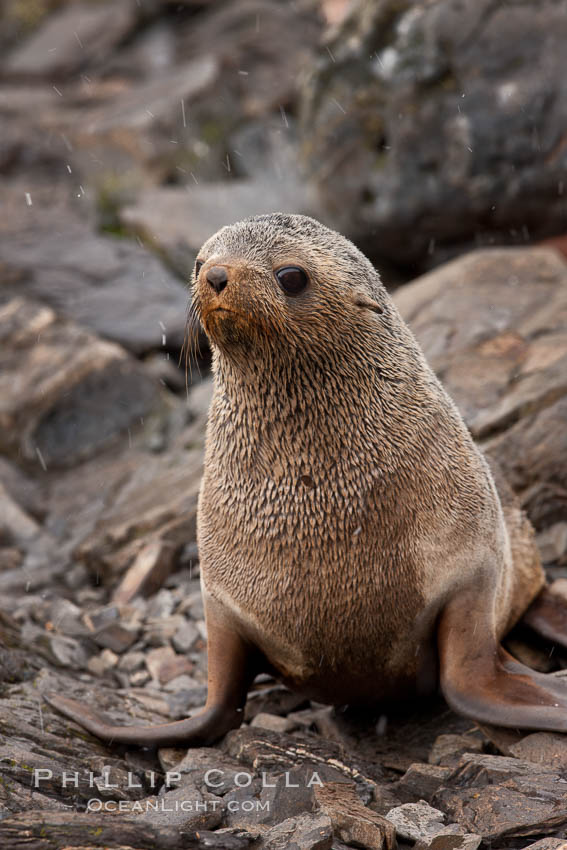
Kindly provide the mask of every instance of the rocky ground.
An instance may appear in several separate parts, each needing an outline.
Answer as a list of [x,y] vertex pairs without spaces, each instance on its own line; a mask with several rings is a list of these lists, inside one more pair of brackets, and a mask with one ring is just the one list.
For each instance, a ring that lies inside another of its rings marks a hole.
[[[449,711],[441,699],[389,716],[359,716],[303,701],[266,676],[257,680],[249,696],[244,725],[211,748],[149,752],[106,747],[50,709],[42,695],[52,691],[84,698],[120,722],[158,722],[182,717],[203,705],[206,694],[206,631],[200,594],[195,520],[210,383],[206,350],[190,361],[187,377],[178,365],[185,335],[186,283],[199,244],[222,224],[251,213],[276,209],[320,212],[318,195],[300,171],[296,125],[304,76],[329,53],[320,41],[325,20],[341,16],[342,4],[284,4],[252,0],[242,4],[152,3],[5,3],[1,9],[0,140],[0,846],[8,848],[249,848],[314,850],[407,847],[461,850],[519,848],[555,850],[567,843],[567,737],[479,728]],[[538,246],[483,250],[467,254],[397,290],[395,300],[482,447],[500,464],[535,526],[539,547],[554,591],[567,597],[567,263],[552,247]],[[507,640],[510,651],[530,666],[560,677],[567,668],[566,654],[519,629]]]

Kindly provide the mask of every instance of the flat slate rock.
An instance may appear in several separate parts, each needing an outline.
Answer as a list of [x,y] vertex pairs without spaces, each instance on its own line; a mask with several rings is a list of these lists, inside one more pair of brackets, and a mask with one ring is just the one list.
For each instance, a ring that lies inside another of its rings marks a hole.
[[[204,451],[203,424],[195,422],[200,438],[189,445],[183,439],[186,432],[181,432],[179,441],[167,451],[156,454],[134,448],[117,462],[113,458],[94,459],[82,467],[83,492],[74,516],[66,520],[67,513],[74,497],[74,479],[71,473],[59,480],[53,492],[51,522],[66,522],[75,541],[74,553],[76,558],[85,563],[100,580],[112,582],[116,601],[126,602],[136,591],[147,593],[158,589],[159,581],[165,579],[181,549],[196,539],[196,514]],[[99,492],[96,516],[93,512],[92,496]],[[115,578],[131,567],[118,586]],[[108,475],[101,486],[102,470]]]
[[218,73],[218,64],[212,56],[206,55],[176,67],[130,88],[111,99],[101,107],[86,115],[84,127],[79,128],[79,133],[96,135],[114,131],[128,129],[140,132],[149,128],[153,122],[170,118],[173,111],[178,119],[182,118],[181,101],[188,101],[204,91],[214,83]]
[[152,410],[159,400],[159,386],[140,364],[114,343],[101,340],[74,323],[59,319],[49,307],[17,298],[0,306],[0,449],[5,453],[17,455],[38,467],[69,466],[100,451]]
[[[150,252],[135,241],[97,234],[70,220],[68,229],[59,224],[57,229],[42,227],[0,237],[3,273],[7,279],[0,291],[0,302],[21,294],[48,305],[57,312],[89,328],[97,334],[117,342],[135,354],[166,348],[180,350],[185,337],[188,294],[183,284]],[[70,219],[72,214],[67,210],[65,218]],[[15,279],[10,285],[10,273]]]
[[361,243],[373,254],[401,264],[437,262],[480,244],[519,244],[565,231],[564,183],[567,153],[562,144],[565,122],[567,0],[498,3],[493,0],[425,2],[414,0],[384,0],[354,5],[341,26],[331,32],[302,90],[303,149],[309,177],[320,192],[322,208],[337,228]]
[[333,834],[331,820],[326,814],[309,814],[288,818],[270,829],[262,836],[262,850],[319,850],[331,850],[333,842]]
[[330,818],[335,836],[345,843],[373,850],[393,850],[396,846],[396,828],[390,821],[362,804],[352,783],[326,781],[323,787],[315,787],[314,795],[321,812]]
[[175,267],[187,274],[191,272],[194,259],[202,244],[221,227],[250,216],[279,211],[291,213],[309,213],[311,206],[303,186],[294,180],[274,175],[274,179],[242,179],[223,182],[211,182],[183,188],[157,188],[142,192],[135,204],[123,208],[119,214],[122,224],[138,233],[166,255]]
[[181,831],[177,826],[172,827],[161,825],[155,826],[143,819],[129,820],[112,812],[93,813],[89,812],[31,811],[11,816],[0,821],[0,844],[13,850],[51,850],[55,847],[100,849],[115,848],[135,848],[139,850],[186,850],[242,850],[250,845],[249,839],[235,835],[218,835],[208,830]]
[[395,293],[395,300],[433,367],[458,406],[474,437],[500,466],[509,484],[521,495],[532,522],[541,527],[564,517],[564,494],[567,487],[567,333],[567,263],[553,248],[532,248],[488,249],[465,255],[412,282]]
[[529,735],[510,747],[511,754],[519,759],[542,765],[559,773],[567,774],[567,736],[555,733],[541,732],[536,732]]
[[486,840],[496,841],[512,837],[550,835],[567,826],[567,781],[549,766],[536,764],[514,758],[477,754],[467,754],[462,757],[458,766],[447,780],[447,784],[433,795],[432,804],[440,808],[451,821],[455,821],[470,832],[480,835]]
[[486,840],[496,841],[512,837],[548,835],[567,826],[567,805],[556,804],[552,801],[535,796],[535,788],[533,795],[520,793],[514,789],[500,786],[489,786],[481,788],[446,789],[435,796],[435,801],[446,813],[449,820],[455,821],[472,833],[480,835]]
[[12,50],[0,67],[0,72],[7,76],[24,77],[35,77],[56,76],[70,74],[86,66],[93,60],[101,61],[124,37],[136,22],[136,6],[134,2],[121,0],[117,3],[70,3],[48,17],[40,27],[19,46]]

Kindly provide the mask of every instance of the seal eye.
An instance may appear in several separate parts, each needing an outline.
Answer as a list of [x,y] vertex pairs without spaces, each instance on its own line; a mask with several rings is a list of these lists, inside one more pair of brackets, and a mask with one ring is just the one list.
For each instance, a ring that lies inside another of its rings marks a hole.
[[203,265],[203,261],[197,260],[196,259],[195,266],[195,277],[197,278]]
[[307,285],[308,281],[308,277],[305,271],[298,267],[289,266],[278,270],[275,274],[280,286],[287,295],[298,295]]

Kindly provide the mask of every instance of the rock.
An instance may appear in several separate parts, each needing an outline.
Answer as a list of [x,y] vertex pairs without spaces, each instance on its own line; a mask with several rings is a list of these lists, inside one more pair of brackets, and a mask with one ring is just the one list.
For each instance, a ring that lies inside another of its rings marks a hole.
[[281,180],[284,175],[292,175],[296,180],[300,177],[297,160],[297,142],[295,132],[281,123],[281,118],[262,117],[256,121],[247,122],[236,130],[230,138],[230,146],[235,153],[233,160],[234,167],[239,177]]
[[52,228],[32,228],[25,232],[0,238],[0,248],[6,268],[24,275],[24,281],[2,286],[0,301],[20,295],[42,302],[58,313],[90,329],[96,334],[118,343],[136,354],[165,348],[180,351],[186,334],[187,294],[182,284],[144,247],[128,240],[99,235],[72,219],[66,223],[67,212],[59,222],[60,231],[55,233]]
[[76,564],[64,573],[63,580],[68,589],[74,592],[80,592],[81,588],[83,588],[88,581],[88,572],[83,564]]
[[39,536],[40,532],[40,527],[37,522],[22,509],[10,496],[0,481],[0,504],[1,508],[0,517],[0,540],[17,543],[25,543]]
[[177,655],[172,648],[168,647],[161,647],[151,650],[146,657],[146,665],[151,676],[162,684],[166,684],[173,679],[183,674],[189,674],[193,671],[193,666],[185,656]]
[[231,826],[270,824],[277,823],[292,817],[312,812],[316,807],[314,788],[322,785],[321,777],[307,766],[301,765],[282,774],[262,772],[261,777],[255,772],[241,772],[234,776],[235,788],[225,796],[228,803],[228,822]]
[[208,792],[222,797],[232,788],[236,786],[235,776],[242,773],[242,765],[222,752],[210,747],[200,748],[196,747],[186,751],[182,749],[172,748],[161,748],[158,753],[160,764],[163,770],[180,775],[183,783],[188,782],[199,787],[204,786]]
[[294,721],[287,718],[276,715],[260,712],[251,720],[251,726],[258,727],[270,730],[274,732],[289,732],[298,726]]
[[153,352],[144,358],[144,364],[147,370],[164,386],[176,393],[184,392],[186,388],[186,377],[183,372],[170,357],[169,352],[163,353]]
[[147,850],[157,846],[162,850],[243,850],[251,844],[248,839],[230,835],[217,836],[214,832],[202,830],[185,833],[180,831],[178,827],[154,826],[148,818],[121,818],[106,812],[50,811],[36,811],[12,815],[0,822],[0,838],[4,846],[16,849],[24,841],[30,846],[30,837],[34,842],[34,850],[50,850],[54,847],[85,847],[85,840],[89,841],[88,850],[131,847]]
[[95,675],[102,676],[107,672],[115,668],[120,657],[110,649],[105,649],[97,656],[93,656],[88,660],[87,667],[88,670]]
[[462,783],[466,781],[478,787],[506,782],[511,783],[522,777],[555,777],[557,773],[550,767],[532,764],[527,760],[522,761],[517,758],[479,754],[466,754],[461,757],[458,767],[454,771],[449,781]]
[[552,582],[549,587],[550,592],[561,597],[567,601],[567,579],[563,578],[559,578]]
[[261,788],[260,800],[266,807],[270,814],[268,822],[277,822],[307,812],[312,812],[316,807],[316,799],[314,795],[314,788],[322,786],[323,781],[317,772],[305,765],[301,765],[281,774],[262,774],[263,785],[265,780],[266,787]]
[[205,241],[222,226],[246,217],[275,211],[308,213],[310,208],[308,199],[301,184],[296,183],[286,175],[280,180],[243,179],[224,182],[212,182],[181,188],[160,188],[142,192],[134,205],[127,206],[119,212],[121,223],[134,231],[161,253],[165,253],[170,263],[187,279],[192,271],[197,252]]
[[468,752],[483,752],[482,740],[472,735],[457,735],[448,734],[438,736],[429,754],[429,763],[433,765],[451,766],[458,763],[461,755]]
[[72,637],[83,637],[89,634],[89,630],[81,620],[81,608],[70,600],[58,598],[49,607],[48,622],[45,627],[53,628],[56,631]]
[[432,802],[446,813],[448,819],[455,821],[468,832],[480,835],[485,840],[497,841],[514,837],[547,834],[567,825],[567,807],[566,803],[567,781],[546,765],[538,765],[512,758],[474,754],[466,754],[448,780],[448,787],[442,788],[434,795]]
[[171,679],[162,686],[164,691],[173,693],[182,692],[187,693],[197,689],[201,690],[198,682],[186,673],[184,673]]
[[[203,447],[203,426],[196,420],[189,428],[201,427],[200,439],[194,438],[190,446],[184,444],[184,430],[175,437],[174,431],[167,452],[157,456],[148,452],[143,443],[145,432],[132,433],[132,446],[129,451],[101,456],[66,475],[61,474],[52,482],[49,525],[64,531],[68,548],[76,559],[87,565],[97,581],[111,579],[116,587],[116,577],[128,569],[139,553],[154,539],[162,540],[164,545],[159,550],[171,550],[163,570],[181,565],[181,554],[187,541],[195,539],[195,514],[202,467]],[[148,592],[158,589],[149,581]],[[81,481],[81,489],[76,486],[77,474]],[[119,600],[130,598],[130,592]],[[150,425],[144,419],[144,429]],[[180,409],[176,401],[174,411]],[[158,414],[163,419],[164,410]]]
[[[229,3],[211,7],[199,19],[191,18],[191,24],[183,34],[180,48],[183,55],[194,55],[203,51],[205,45],[207,52],[214,54],[221,65],[226,69],[222,85],[231,95],[222,102],[235,99],[242,113],[250,120],[275,112],[285,130],[290,122],[286,113],[287,105],[295,105],[298,89],[302,82],[301,71],[319,48],[319,38],[321,31],[321,20],[318,7],[307,4],[290,7],[273,0],[247,0],[237,6]],[[286,50],[281,50],[282,43],[286,43]]]
[[[508,427],[522,415],[522,407],[534,408],[549,390],[549,381],[556,392],[562,387],[560,363],[565,353],[567,334],[559,320],[567,308],[567,265],[555,252],[542,248],[527,249],[491,249],[468,254],[416,280],[396,293],[395,300],[404,317],[410,324],[433,367],[443,374],[443,381],[457,402],[473,434],[479,438]],[[468,321],[457,326],[456,318],[467,313]]]
[[[527,249],[493,249],[470,254],[450,263],[398,290],[394,300],[416,335],[431,364],[456,402],[470,429],[488,455],[497,461],[510,485],[518,494],[537,528],[561,519],[564,509],[564,492],[567,488],[566,467],[557,458],[567,457],[567,321],[567,265],[560,256],[547,248]],[[467,315],[466,323],[456,318]]]
[[519,759],[542,765],[546,768],[559,773],[567,772],[567,741],[564,735],[544,732],[538,732],[529,735],[510,747],[511,754]]
[[330,818],[334,834],[343,842],[364,847],[368,850],[392,850],[396,847],[395,828],[388,820],[377,814],[360,802],[353,785],[348,785],[342,782],[331,783],[327,782],[322,788],[318,787],[314,789],[315,797],[322,813]]
[[567,806],[536,796],[535,785],[532,794],[523,794],[513,789],[501,786],[488,786],[481,789],[475,788],[454,789],[439,792],[436,796],[436,801],[446,812],[448,817],[457,822],[468,831],[480,835],[486,841],[495,842],[520,836],[548,834],[567,825]]
[[[495,436],[485,444],[488,453],[499,460],[507,478],[522,495],[522,503],[535,527],[540,528],[560,517],[562,509],[564,477],[561,464],[552,464],[552,457],[564,457],[566,448],[562,443],[564,439],[564,424],[567,418],[567,399],[562,398],[535,413],[527,415],[506,431],[507,441],[503,435]],[[514,450],[527,452],[527,456],[522,458],[513,454]]]
[[[64,555],[54,561],[57,545],[44,546],[45,538],[41,538],[26,552],[22,566],[10,568],[7,563],[0,573],[0,592],[6,595],[6,599],[25,593],[29,593],[44,588],[64,576],[67,564]],[[46,541],[50,543],[50,537]]]
[[80,644],[75,639],[61,635],[49,635],[47,644],[51,658],[55,664],[64,667],[71,667],[77,669],[87,668],[87,658],[86,653]]
[[138,552],[133,562],[124,575],[119,585],[113,594],[113,600],[117,603],[127,603],[139,594],[149,595],[160,587],[173,568],[176,554],[175,546],[162,539],[154,539],[145,544]]
[[63,811],[69,806],[46,795],[41,794],[16,782],[4,779],[0,786],[0,812],[8,814],[11,808],[18,806],[23,810],[26,809],[35,811],[48,810],[56,810]]
[[111,623],[99,630],[94,636],[94,640],[99,646],[107,648],[116,653],[122,653],[127,649],[135,642],[139,632],[139,626],[117,623]]
[[[557,147],[563,124],[563,101],[563,81],[567,67],[563,46],[566,35],[567,3],[542,4],[531,2],[504,8],[485,0],[479,3],[454,0],[423,4],[414,0],[388,0],[378,4],[360,3],[329,38],[304,87],[301,123],[304,159],[310,180],[318,191],[320,207],[331,224],[371,252],[377,260],[386,258],[407,268],[409,262],[423,265],[482,243],[522,242],[565,231],[563,191],[566,151]],[[545,57],[534,74],[534,57]]]
[[482,733],[487,739],[501,755],[509,757],[513,755],[511,751],[511,746],[519,742],[524,736],[520,730],[513,730],[502,727],[492,726],[488,724],[477,724]]
[[261,713],[266,713],[270,715],[286,716],[295,726],[308,726],[309,724],[303,722],[302,712],[297,711],[306,706],[307,702],[302,696],[289,690],[280,684],[270,683],[269,686],[249,693],[245,709],[245,722],[250,722]]
[[205,55],[163,73],[154,78],[130,88],[89,115],[84,132],[95,135],[129,128],[139,135],[155,121],[163,121],[170,117],[172,112],[181,117],[181,100],[189,101],[206,90],[215,83],[218,72],[218,66],[213,56]]
[[175,605],[175,601],[173,595],[169,589],[162,588],[148,601],[146,608],[146,617],[148,621],[155,619],[159,620],[169,618],[173,611]]
[[[190,410],[197,420],[203,422],[207,417],[213,393],[213,380],[209,377],[192,384],[190,388],[189,401]],[[194,552],[195,556],[198,558],[198,552]]]
[[120,608],[115,604],[106,606],[96,609],[92,609],[85,613],[83,619],[90,632],[95,633],[104,628],[118,621],[120,616]]
[[564,560],[567,551],[567,522],[559,522],[552,525],[537,535],[536,540],[542,561],[546,564]]
[[335,782],[342,777],[344,781],[353,781],[361,794],[371,797],[377,781],[381,779],[383,774],[381,766],[372,761],[345,752],[343,747],[333,742],[328,742],[314,736],[295,732],[293,736],[285,733],[276,733],[256,727],[241,728],[228,733],[223,740],[222,747],[226,753],[246,765],[253,765],[255,770],[274,772],[292,769],[303,764],[323,776],[330,775]]
[[175,826],[179,831],[208,829],[213,828],[219,825],[222,819],[224,807],[222,801],[207,792],[203,793],[194,786],[190,785],[182,785],[161,795],[133,801],[120,810],[126,820],[132,820],[138,824],[145,823],[153,827],[160,826],[166,827]]
[[146,670],[139,670],[130,674],[129,678],[129,682],[131,686],[135,688],[139,688],[145,685],[150,682],[151,678],[150,673]]
[[20,77],[37,77],[67,75],[77,71],[95,60],[99,62],[120,42],[132,27],[136,18],[136,5],[129,2],[116,3],[71,3],[48,17],[42,26],[21,45],[10,52],[2,65],[2,74]]
[[[90,102],[79,103],[64,115],[59,114],[55,123],[60,129],[62,122],[73,147],[73,163],[83,182],[98,194],[102,202],[105,225],[113,231],[118,226],[117,211],[126,201],[132,202],[138,192],[159,182],[178,183],[185,177],[192,183],[209,175],[218,178],[224,177],[225,135],[242,116],[223,98],[222,104],[214,95],[219,85],[219,64],[208,45],[207,49],[183,55],[192,58],[149,74],[147,66],[134,76],[129,68],[129,81],[124,77],[114,91],[97,93],[102,83],[88,86],[95,91]],[[52,126],[55,121],[47,115],[45,123]]]
[[69,466],[107,446],[153,408],[160,398],[157,386],[138,364],[116,345],[99,340],[77,325],[58,319],[49,308],[33,304],[22,299],[16,299],[0,307],[1,368],[0,393],[0,451],[15,453],[44,469],[54,466]]
[[20,549],[13,547],[6,547],[4,546],[0,548],[0,570],[15,570],[21,565],[24,560],[24,554]]
[[293,848],[299,850],[331,850],[333,842],[333,834],[331,821],[328,816],[321,814],[306,814],[286,819],[270,829],[262,836],[262,850],[289,850]]
[[[56,796],[67,804],[86,803],[94,796],[118,799],[134,799],[145,795],[136,770],[130,770],[130,780],[126,766],[121,760],[107,757],[102,749],[90,746],[76,736],[70,747],[63,744],[53,732],[47,711],[39,715],[39,704],[36,697],[33,703],[32,724],[37,716],[44,721],[43,730],[39,722],[36,729],[29,721],[30,713],[24,702],[23,711],[28,722],[13,716],[14,707],[7,701],[2,705],[13,732],[18,731],[17,738],[24,740],[11,741],[9,746],[3,744],[0,750],[3,762],[2,773],[10,780],[22,783],[29,791],[32,787],[41,792]],[[65,764],[61,763],[60,755],[65,757]],[[23,810],[30,814],[28,806]],[[13,725],[14,719],[17,725],[15,730]],[[35,741],[34,736],[43,739]],[[116,787],[110,788],[112,782]]]
[[477,850],[483,840],[481,836],[469,833],[465,834],[461,828],[456,825],[452,825],[441,830],[434,835],[416,842],[414,846],[414,850]]
[[[170,570],[174,569],[187,540],[194,540],[196,535],[196,512],[203,457],[202,445],[194,444],[189,451],[180,445],[163,456],[150,456],[146,453],[131,454],[128,460],[128,467],[119,479],[119,492],[115,493],[111,504],[103,506],[93,526],[92,519],[88,535],[83,534],[75,549],[75,556],[86,564],[92,572],[108,581],[132,567],[132,572],[127,574],[114,595],[114,601],[122,603],[132,599],[136,593],[154,593]],[[93,478],[98,472],[94,466],[88,471]],[[100,466],[96,480],[100,480]]]
[[181,619],[180,614],[162,618],[148,618],[145,625],[144,636],[145,643],[149,646],[158,647],[169,646],[175,633],[179,627]]
[[396,786],[396,792],[403,798],[407,797],[413,799],[417,797],[429,800],[433,795],[445,782],[451,772],[451,768],[427,764],[415,763],[410,766],[398,782]]
[[[159,693],[152,687],[139,688],[133,685],[129,691],[129,695],[146,709],[154,714],[158,714],[169,718],[169,706],[167,701],[163,695]],[[140,673],[134,673],[131,678],[136,678]]]
[[386,814],[386,818],[395,826],[396,835],[400,838],[413,841],[418,841],[428,836],[436,833],[442,828],[445,817],[443,812],[433,808],[423,801],[416,803],[409,803],[392,809]]
[[[167,698],[170,716],[175,719],[185,718],[190,714],[202,709],[206,702],[208,692],[206,683],[187,688],[183,688],[172,693],[167,693]],[[189,679],[192,677],[182,676],[178,678]]]
[[118,669],[126,673],[132,673],[141,668],[145,663],[145,653],[140,651],[132,651],[123,654],[118,661]]
[[189,620],[184,620],[183,624],[177,628],[172,639],[172,643],[175,650],[181,653],[185,653],[189,651],[199,637],[199,633],[194,623]]
[[524,848],[524,850],[565,850],[566,841],[562,839],[550,838],[546,838],[534,843],[531,843]]
[[47,511],[45,485],[40,481],[28,477],[22,470],[13,464],[5,457],[0,456],[0,479],[2,486],[11,498],[15,502],[28,514],[37,521],[42,521],[45,517]]
[[199,590],[198,591],[188,596],[183,600],[178,609],[178,613],[183,614],[188,612],[194,621],[200,620],[204,618],[204,612],[202,596]]

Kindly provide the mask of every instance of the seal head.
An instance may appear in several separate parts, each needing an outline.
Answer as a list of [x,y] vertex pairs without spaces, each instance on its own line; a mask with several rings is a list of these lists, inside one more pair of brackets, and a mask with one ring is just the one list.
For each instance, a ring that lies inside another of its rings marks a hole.
[[205,243],[198,256],[193,297],[193,309],[214,345],[234,360],[257,350],[277,352],[278,358],[289,356],[306,347],[327,351],[340,341],[346,331],[350,336],[368,321],[365,311],[379,313],[384,310],[383,288],[378,275],[368,260],[347,240],[328,230],[313,219],[303,216],[276,214],[256,217],[222,229]]

